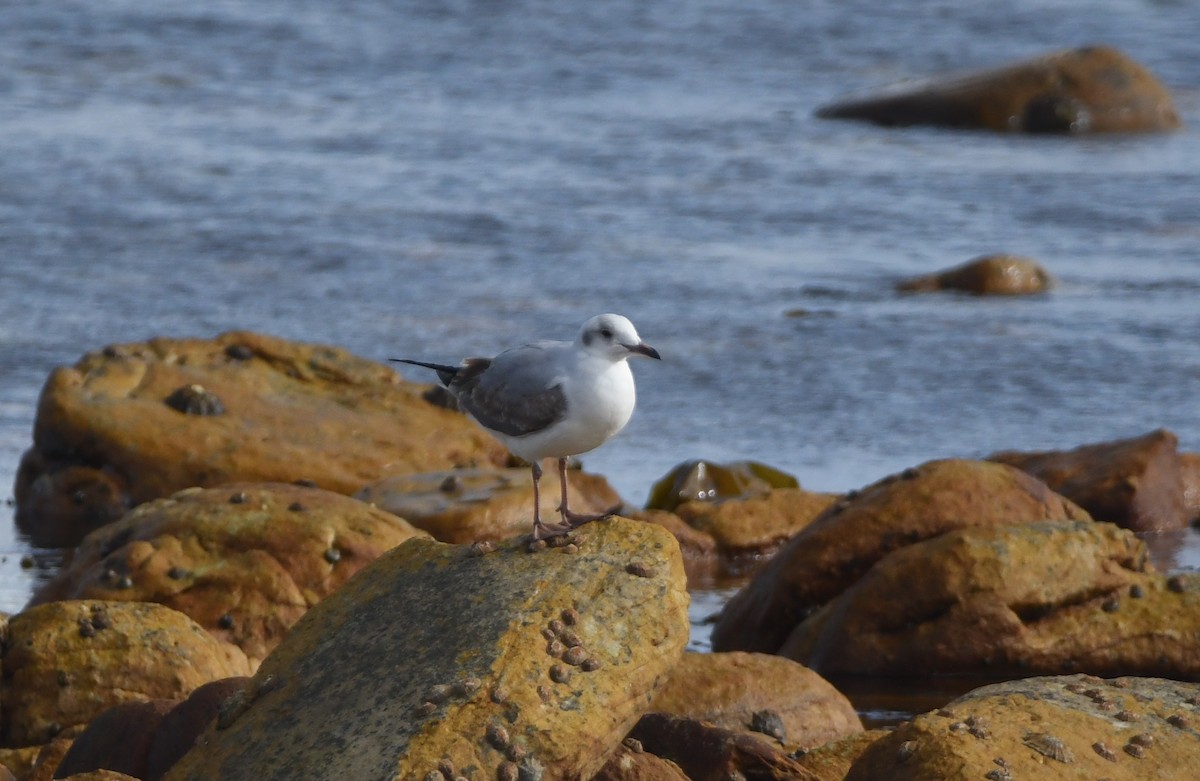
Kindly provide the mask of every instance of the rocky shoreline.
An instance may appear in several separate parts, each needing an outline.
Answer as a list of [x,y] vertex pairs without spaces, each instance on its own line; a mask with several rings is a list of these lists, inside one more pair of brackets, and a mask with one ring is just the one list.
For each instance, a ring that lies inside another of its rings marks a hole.
[[[843,496],[810,492],[768,465],[686,462],[658,483],[651,502],[544,544],[528,542],[529,473],[437,396],[380,365],[339,350],[239,331],[207,340],[158,340],[103,349],[51,374],[41,395],[33,441],[16,481],[17,523],[30,540],[72,550],[70,561],[4,624],[0,682],[0,779],[404,778],[421,780],[691,778],[867,779],[1178,778],[1200,762],[1200,575],[1156,572],[1139,532],[1185,528],[1200,516],[1200,456],[1181,452],[1170,431],[1050,453],[1000,453],[987,460],[930,460]],[[830,680],[849,675],[921,678],[958,675],[999,680],[892,729],[868,729]],[[714,628],[712,654],[686,653],[688,591],[718,583],[742,584]],[[599,511],[621,501],[603,477],[575,470],[572,499]]]

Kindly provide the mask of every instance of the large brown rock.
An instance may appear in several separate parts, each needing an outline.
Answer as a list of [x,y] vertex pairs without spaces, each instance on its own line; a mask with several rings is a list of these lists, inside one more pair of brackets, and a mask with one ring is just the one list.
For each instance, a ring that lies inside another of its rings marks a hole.
[[248,673],[248,662],[238,649],[222,644],[181,613],[157,604],[95,601],[54,602],[27,609],[8,620],[2,659],[3,676],[0,680],[0,711],[4,716],[0,736],[3,746],[41,745],[63,730],[86,723],[110,706],[129,701],[181,698],[208,681]]
[[959,673],[1000,675],[1081,672],[1104,675],[1133,674],[1200,680],[1200,575],[1164,577],[1148,567],[1146,546],[1130,532],[1108,524],[1089,522],[1047,522],[1003,527],[963,529],[894,552],[875,565],[861,580],[796,628],[779,651],[825,674],[912,676]]
[[877,740],[890,732],[890,729],[875,728],[836,740],[794,755],[799,765],[824,781],[843,781],[851,766],[864,751]]
[[837,502],[793,538],[752,581],[729,601],[713,631],[713,648],[718,651],[743,650],[776,653],[796,625],[867,572],[873,564],[895,549],[959,528],[1011,524],[1050,519],[1088,519],[1087,513],[1024,472],[1005,465],[979,461],[946,460],[930,462],[884,479]]
[[270,483],[264,484],[235,484],[209,489],[192,488],[136,508],[120,520],[88,534],[66,567],[36,593],[31,605],[66,599],[98,599],[157,602],[185,613],[216,637],[241,648],[254,666],[273,648],[304,612],[381,553],[414,536],[426,536],[400,518],[345,496],[320,489]]
[[1160,429],[1139,437],[1083,446],[1067,451],[1022,452],[1009,451],[992,455],[988,459],[1014,466],[1033,475],[1087,510],[1096,520],[1107,521],[1137,531],[1158,531],[1186,527],[1191,517],[1186,503],[1181,460],[1177,449],[1178,439],[1173,433]]
[[754,779],[758,781],[825,781],[804,768],[775,741],[740,730],[730,730],[699,720],[659,713],[650,713],[640,719],[630,735],[643,749],[672,762],[680,767],[692,781],[725,781],[729,779]]
[[963,292],[975,295],[1027,295],[1045,292],[1052,284],[1050,276],[1035,260],[1008,254],[992,254],[973,259],[960,266],[944,271],[903,281],[896,286],[899,290],[907,292],[931,292],[949,290]]
[[1192,779],[1200,765],[1200,741],[1197,737],[1199,686],[1151,678],[1119,678],[1109,681],[1078,675],[1017,680],[980,688],[936,711],[919,716],[868,747],[853,765],[844,781],[964,781],[977,779],[993,781],[1095,781],[1144,781],[1148,779]]
[[423,779],[441,767],[477,778],[587,778],[597,772],[643,711],[683,651],[689,632],[684,575],[676,541],[657,525],[617,518],[588,525],[548,547],[528,545],[526,535],[497,545],[452,546],[421,539],[412,539],[380,558],[307,614],[260,667],[238,705],[228,706],[166,778],[268,781],[272,779]]
[[930,125],[1035,133],[1158,132],[1176,129],[1181,123],[1168,91],[1147,69],[1111,47],[1093,46],[1059,52],[997,69],[931,79],[917,84],[900,84],[876,94],[842,101],[817,109],[819,117],[864,120],[887,126]]
[[[356,498],[403,517],[441,542],[458,543],[499,540],[532,531],[533,483],[529,468],[464,470],[394,476],[369,484],[355,494]],[[602,513],[622,506],[622,499],[603,477],[576,470],[568,470],[568,488],[572,511],[590,514]],[[540,486],[540,512],[543,519],[554,520],[561,501],[561,486],[556,474],[542,478]]]
[[801,665],[780,656],[734,652],[709,654],[687,653],[676,666],[652,705],[653,710],[677,716],[709,722],[721,728],[760,733],[777,740],[790,750],[813,747],[862,731],[862,725],[850,701],[816,673]]
[[619,746],[612,754],[598,773],[590,781],[691,781],[676,764],[645,751],[634,741],[627,741],[628,745]]
[[461,467],[504,464],[506,451],[466,417],[423,399],[426,386],[404,383],[390,368],[333,347],[295,343],[248,332],[232,332],[210,339],[155,339],[145,343],[113,346],[86,355],[73,367],[55,369],[42,390],[34,430],[34,446],[24,457],[15,485],[18,524],[41,545],[70,545],[89,529],[120,516],[129,507],[194,486],[208,487],[236,481],[289,482],[304,479],[346,495],[383,476]]
[[1200,520],[1200,453],[1181,453],[1180,458],[1181,478],[1182,478],[1185,509],[1191,522],[1194,523]]

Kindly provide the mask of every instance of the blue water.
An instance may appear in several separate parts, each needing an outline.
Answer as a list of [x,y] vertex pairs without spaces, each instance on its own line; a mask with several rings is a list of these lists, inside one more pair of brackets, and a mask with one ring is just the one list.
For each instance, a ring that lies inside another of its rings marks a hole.
[[[623,436],[583,460],[634,502],[643,501],[653,480],[682,460],[756,458],[796,474],[807,488],[841,491],[933,457],[982,455],[999,449],[1065,447],[1170,427],[1189,450],[1200,450],[1200,65],[1195,42],[1200,4],[1179,2],[908,2],[892,8],[863,0],[563,4],[530,0],[390,3],[371,1],[57,2],[0,2],[0,479],[8,485],[30,437],[37,394],[49,370],[107,343],[250,328],[298,340],[339,344],[365,356],[417,355],[439,360],[490,353],[526,338],[571,337],[585,317],[608,310],[628,314],[667,360],[639,363],[639,411]],[[1139,137],[1037,138],[919,129],[892,130],[812,118],[816,106],[874,85],[981,67],[1090,42],[1116,45],[1154,71],[1172,89],[1187,126],[1178,134]],[[1000,250],[1041,260],[1060,283],[1050,296],[1019,300],[899,296],[892,283]],[[36,574],[18,566],[29,546],[0,522],[0,609],[19,609]]]

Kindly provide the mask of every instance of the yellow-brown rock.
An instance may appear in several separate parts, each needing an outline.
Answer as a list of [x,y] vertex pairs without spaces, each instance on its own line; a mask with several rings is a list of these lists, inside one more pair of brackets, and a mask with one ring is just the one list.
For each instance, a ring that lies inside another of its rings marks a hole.
[[1185,510],[1192,524],[1200,520],[1200,453],[1189,453],[1180,453],[1180,464],[1183,489]]
[[231,484],[220,488],[184,490],[169,498],[142,504],[120,520],[88,534],[66,567],[34,595],[31,605],[66,599],[98,599],[157,602],[185,613],[216,637],[241,648],[255,666],[273,648],[304,612],[381,553],[414,536],[426,536],[401,518],[340,494],[289,484]]
[[725,564],[720,557],[715,540],[709,535],[695,530],[679,517],[668,510],[632,510],[628,517],[638,520],[657,524],[668,530],[675,538],[680,548],[690,589],[703,588],[717,588],[725,582]]
[[844,781],[968,781],[973,779],[1059,781],[1144,781],[1148,779],[1191,780],[1200,766],[1200,741],[1197,734],[1199,686],[1154,678],[1120,678],[1108,680],[1078,675],[1018,680],[979,688],[933,713],[925,713],[869,746],[854,764]]
[[[402,517],[442,542],[459,543],[500,540],[532,531],[533,483],[529,468],[464,470],[395,476],[369,484],[354,496]],[[576,470],[568,470],[568,486],[572,512],[598,514],[621,507],[622,500],[603,477]],[[556,475],[548,475],[541,480],[540,511],[543,519],[554,520],[561,501],[561,487]]]
[[707,654],[689,653],[678,663],[652,705],[654,711],[707,722],[726,729],[759,733],[775,740],[790,750],[810,748],[863,731],[862,725],[850,701],[819,675],[800,664],[779,656],[733,652]]
[[77,537],[129,507],[194,486],[208,487],[236,481],[292,482],[302,479],[346,495],[383,476],[468,466],[501,465],[507,459],[503,448],[463,415],[426,401],[421,395],[428,386],[405,383],[388,367],[332,347],[296,343],[249,332],[232,332],[210,339],[155,339],[144,343],[113,346],[86,355],[73,367],[55,369],[42,390],[34,430],[34,446],[24,459],[15,485],[18,524],[29,534],[60,542],[73,531]]
[[853,764],[864,751],[878,739],[890,733],[890,729],[876,728],[845,737],[795,755],[797,764],[823,781],[842,781]]
[[1090,46],[1051,54],[996,69],[931,79],[914,85],[901,84],[867,97],[847,99],[818,109],[817,117],[864,120],[887,126],[930,125],[1027,133],[1159,132],[1177,129],[1181,124],[1169,92],[1153,74],[1121,52],[1107,46]]
[[886,478],[862,490],[848,494],[792,538],[764,569],[728,603],[713,633],[713,648],[719,651],[740,650],[776,652],[799,623],[862,576],[877,561],[894,550],[957,528],[1024,523],[1037,520],[1088,519],[1087,513],[1024,472],[1008,466],[983,461],[937,460]]
[[980,296],[989,295],[1027,295],[1041,293],[1049,289],[1052,283],[1051,277],[1037,261],[1028,258],[1007,254],[992,254],[975,258],[957,267],[930,275],[909,279],[898,284],[897,289],[908,292],[958,291]]
[[653,698],[655,691],[682,653],[689,633],[684,575],[677,545],[666,531],[652,524],[618,518],[591,523],[548,547],[530,546],[525,535],[495,545],[454,546],[414,538],[383,556],[306,614],[262,665],[238,704],[228,706],[166,778],[270,781],[274,779],[423,779],[441,768],[477,778],[587,778],[597,772]]
[[159,604],[93,601],[54,602],[28,609],[8,619],[2,664],[3,676],[0,686],[0,710],[5,715],[0,740],[6,747],[42,744],[65,729],[84,724],[111,705],[136,700],[183,698],[193,689],[208,681],[247,673],[250,665],[239,650],[219,642],[186,616]]
[[681,504],[689,502],[719,502],[731,499],[743,499],[765,496],[776,488],[798,488],[799,484],[795,477],[765,464],[749,461],[718,463],[700,459],[681,462],[653,485],[646,505],[647,509],[674,511]]
[[1046,522],[1002,527],[963,529],[896,551],[879,562],[853,586],[797,627],[779,651],[823,673],[904,676],[959,674],[1001,675],[1082,672],[1104,675],[1136,674],[1200,681],[1200,575],[1161,576],[1149,567],[1146,546],[1130,532],[1109,524],[1090,522]]
[[1084,508],[1097,520],[1110,522],[1137,531],[1157,531],[1184,528],[1191,518],[1186,502],[1182,463],[1177,449],[1178,439],[1173,433],[1160,429],[1135,438],[1082,446],[1069,451],[1020,452],[1011,451],[992,455],[989,459],[1011,465],[1031,474]]

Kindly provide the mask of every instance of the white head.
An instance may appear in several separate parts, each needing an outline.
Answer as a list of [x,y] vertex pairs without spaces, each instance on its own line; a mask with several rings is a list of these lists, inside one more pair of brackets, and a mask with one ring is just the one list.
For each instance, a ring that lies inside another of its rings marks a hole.
[[615,361],[623,360],[635,355],[640,355],[656,359],[660,358],[659,353],[641,340],[633,324],[624,316],[609,313],[596,316],[590,319],[582,326],[577,343],[584,347],[590,353],[606,356]]

